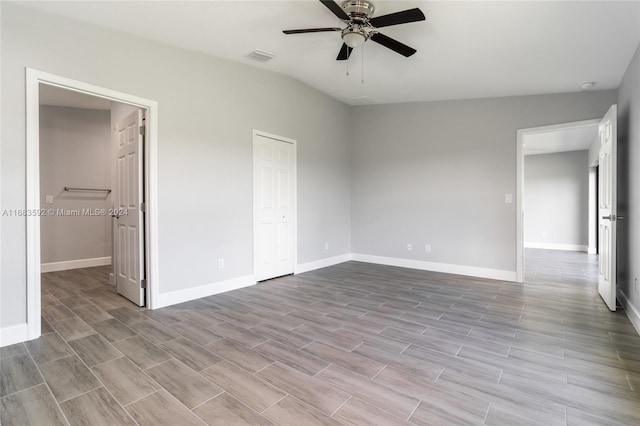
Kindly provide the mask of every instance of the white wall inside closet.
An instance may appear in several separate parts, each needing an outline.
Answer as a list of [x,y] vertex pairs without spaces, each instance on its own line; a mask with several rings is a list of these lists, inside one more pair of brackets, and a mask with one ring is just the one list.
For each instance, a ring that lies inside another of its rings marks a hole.
[[108,209],[111,204],[110,195],[105,192],[75,192],[65,191],[65,187],[109,189],[111,185],[111,173],[110,110],[103,110],[43,105],[40,109],[40,180],[41,208],[49,212],[41,218],[41,259],[43,272],[110,263],[112,247],[111,218],[105,215],[91,216],[83,213],[84,209]]

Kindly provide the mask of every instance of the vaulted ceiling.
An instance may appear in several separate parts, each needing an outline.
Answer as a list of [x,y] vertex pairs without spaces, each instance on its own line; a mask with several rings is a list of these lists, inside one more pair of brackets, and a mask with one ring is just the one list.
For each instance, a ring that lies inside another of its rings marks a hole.
[[[25,6],[154,39],[165,43],[289,75],[347,103],[357,103],[354,98],[366,97],[377,103],[387,103],[504,96],[579,91],[582,81],[596,81],[595,91],[617,87],[640,40],[640,2],[596,1],[388,1],[374,0],[376,16],[419,6],[426,16],[426,21],[383,28],[381,32],[417,49],[416,55],[406,58],[369,40],[363,47],[354,51],[349,61],[350,75],[346,75],[347,63],[334,60],[342,43],[339,32],[295,35],[283,35],[282,29],[345,26],[317,0],[263,1],[198,1],[142,2],[126,1],[20,2]],[[267,63],[256,62],[245,56],[255,49],[273,53],[276,57]]]

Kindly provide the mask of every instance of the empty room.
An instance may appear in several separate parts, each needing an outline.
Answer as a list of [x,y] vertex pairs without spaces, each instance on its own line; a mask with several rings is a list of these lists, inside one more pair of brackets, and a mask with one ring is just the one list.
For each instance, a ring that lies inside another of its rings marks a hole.
[[485,425],[639,425],[640,421],[640,225],[640,77],[640,1],[165,1],[1,1],[0,6],[0,237],[0,423],[4,425]]

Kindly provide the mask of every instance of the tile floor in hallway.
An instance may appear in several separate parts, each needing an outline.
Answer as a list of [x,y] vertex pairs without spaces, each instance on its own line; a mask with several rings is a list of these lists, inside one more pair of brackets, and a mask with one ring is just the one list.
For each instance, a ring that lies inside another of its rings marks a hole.
[[350,262],[304,274],[271,280],[258,285],[153,311],[138,308],[118,295],[107,282],[108,268],[103,267],[43,274],[42,283],[42,338],[0,349],[0,420],[3,425],[98,424],[185,425],[277,424],[284,425],[337,424],[375,425],[522,424],[567,425],[640,424],[640,338],[622,310],[611,314],[596,293],[594,257],[579,253],[526,250],[526,285],[354,262]]

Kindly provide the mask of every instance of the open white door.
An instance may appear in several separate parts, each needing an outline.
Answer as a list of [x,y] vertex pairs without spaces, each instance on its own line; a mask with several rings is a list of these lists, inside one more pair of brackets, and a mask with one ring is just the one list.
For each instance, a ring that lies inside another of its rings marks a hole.
[[143,247],[144,243],[144,224],[143,209],[144,195],[142,178],[144,131],[141,127],[142,119],[142,110],[137,110],[126,117],[116,125],[117,139],[117,154],[115,207],[121,211],[115,217],[115,225],[116,283],[117,292],[139,306],[145,306],[145,292],[143,284],[145,270],[144,265]]
[[599,191],[598,195],[599,227],[599,276],[598,289],[599,293],[611,311],[616,311],[616,210],[617,138],[617,105],[612,105],[599,124],[599,139],[600,143],[599,160]]
[[255,279],[259,281],[294,273],[294,235],[293,231],[294,179],[294,152],[293,143],[274,139],[257,134],[254,137],[254,271]]

